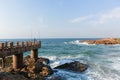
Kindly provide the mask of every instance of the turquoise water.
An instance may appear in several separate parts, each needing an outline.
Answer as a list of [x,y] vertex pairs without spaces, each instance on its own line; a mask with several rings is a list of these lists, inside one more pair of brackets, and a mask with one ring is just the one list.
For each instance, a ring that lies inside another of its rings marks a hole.
[[50,65],[54,68],[55,67],[59,65],[67,62],[76,61],[76,60],[85,63],[89,65],[88,70],[83,73],[77,73],[68,71],[60,70],[55,74],[59,75],[64,76],[65,80],[120,80],[120,45],[91,45],[84,43],[80,43],[79,40],[87,40],[85,39],[42,39],[42,47],[43,48],[39,49],[39,56],[41,56],[49,58],[51,61]]
[[[78,41],[81,40],[87,40],[82,38],[79,39],[41,39],[42,43],[42,46],[39,50],[39,56],[41,57],[45,57],[50,59],[51,60],[50,64],[52,67],[53,68],[59,65],[69,62],[76,61],[80,61],[80,62],[88,64],[89,67],[88,68],[85,72],[81,73],[77,73],[69,71],[62,70],[58,70],[58,72],[53,75],[59,75],[63,77],[63,80],[120,80],[120,45],[94,45],[96,44],[91,45],[86,43],[82,43]],[[26,52],[25,55],[29,54],[31,52]],[[92,37],[91,39],[93,39]],[[15,39],[14,41],[16,41]]]

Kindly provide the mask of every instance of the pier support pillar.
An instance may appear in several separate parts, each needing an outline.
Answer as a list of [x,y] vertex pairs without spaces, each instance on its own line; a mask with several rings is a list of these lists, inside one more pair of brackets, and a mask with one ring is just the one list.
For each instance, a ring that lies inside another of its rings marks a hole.
[[3,57],[2,60],[2,68],[5,68],[5,57]]
[[13,57],[13,68],[16,69],[24,67],[23,66],[23,53],[19,53],[21,54],[14,54]]
[[31,51],[31,58],[38,58],[38,49],[34,49],[32,50]]

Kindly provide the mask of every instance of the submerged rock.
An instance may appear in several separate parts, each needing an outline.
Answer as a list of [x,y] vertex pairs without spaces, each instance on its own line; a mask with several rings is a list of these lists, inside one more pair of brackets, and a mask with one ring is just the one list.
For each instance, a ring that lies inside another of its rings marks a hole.
[[87,65],[79,62],[80,61],[73,61],[75,62],[67,63],[66,63],[62,65],[55,67],[55,69],[62,69],[71,70],[77,72],[82,72],[86,70],[87,69]]

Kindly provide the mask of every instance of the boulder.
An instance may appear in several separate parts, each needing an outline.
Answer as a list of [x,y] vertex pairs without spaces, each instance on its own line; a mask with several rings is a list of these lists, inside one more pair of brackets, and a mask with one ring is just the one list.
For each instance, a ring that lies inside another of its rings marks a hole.
[[43,64],[44,59],[48,64],[48,60],[45,58],[46,59],[42,58],[39,58],[35,60],[31,58],[30,58],[28,59],[27,59],[25,63],[26,65],[27,66],[22,69],[23,73],[24,72],[28,71],[26,72],[29,72],[28,76],[29,74],[29,77],[38,77],[36,75],[40,74],[38,75],[45,77],[46,77],[54,73],[53,72],[53,71],[51,67],[47,65]]
[[49,64],[50,63],[49,59],[40,57],[41,58],[39,58],[36,60],[45,64]]
[[40,62],[36,62],[36,63],[31,64],[27,66],[27,70],[34,73],[39,73],[41,70],[43,66],[44,65]]
[[42,72],[41,70],[40,75],[45,77],[53,74],[53,71],[50,66],[45,66],[43,67],[42,68]]
[[87,65],[79,62],[80,61],[73,61],[75,62],[67,63],[66,63],[62,65],[56,67],[53,69],[64,69],[73,71],[78,72],[82,72],[86,70],[87,69]]

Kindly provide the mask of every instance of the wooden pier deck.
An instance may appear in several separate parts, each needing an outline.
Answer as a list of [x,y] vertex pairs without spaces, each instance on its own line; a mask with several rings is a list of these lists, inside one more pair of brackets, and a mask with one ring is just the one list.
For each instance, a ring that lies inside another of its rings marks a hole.
[[31,51],[31,58],[37,58],[38,56],[38,50],[41,46],[41,41],[40,40],[36,41],[32,41],[18,42],[4,42],[0,43],[0,58],[2,58],[2,65],[3,69],[5,66],[4,62],[5,63],[4,59],[6,58],[4,57],[11,56],[13,55],[13,68],[18,69],[16,68],[21,68],[23,65],[23,53],[27,51]]

